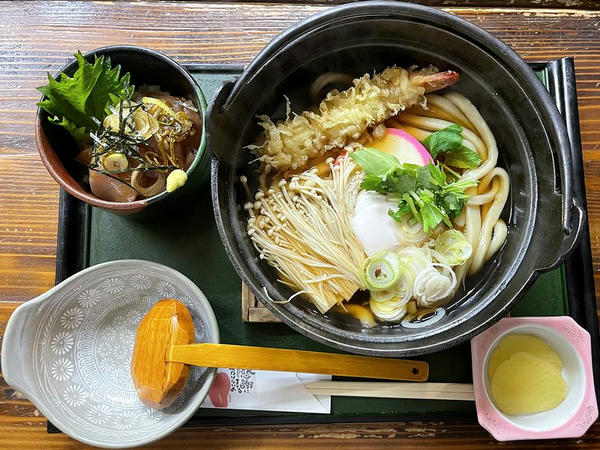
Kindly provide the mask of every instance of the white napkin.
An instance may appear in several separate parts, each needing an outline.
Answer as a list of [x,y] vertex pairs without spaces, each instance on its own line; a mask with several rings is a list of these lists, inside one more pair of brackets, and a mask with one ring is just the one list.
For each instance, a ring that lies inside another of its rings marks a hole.
[[218,369],[215,381],[201,407],[208,408],[296,412],[330,414],[331,408],[331,396],[315,396],[305,387],[304,383],[327,380],[331,380],[331,376],[325,375],[285,372],[235,369]]

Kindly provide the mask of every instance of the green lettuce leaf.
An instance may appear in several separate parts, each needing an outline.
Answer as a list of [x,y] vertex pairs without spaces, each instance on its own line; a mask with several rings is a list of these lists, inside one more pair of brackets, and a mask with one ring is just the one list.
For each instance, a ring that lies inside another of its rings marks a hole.
[[66,128],[79,143],[88,138],[86,134],[98,128],[94,118],[101,122],[109,111],[109,106],[116,104],[120,100],[128,99],[133,93],[134,87],[130,85],[130,79],[129,72],[120,78],[120,66],[111,67],[110,58],[104,56],[96,57],[93,64],[87,62],[81,53],[77,52],[75,56],[78,63],[78,68],[72,78],[61,72],[58,82],[48,73],[48,84],[37,88],[46,98],[37,105],[49,113],[49,121]]

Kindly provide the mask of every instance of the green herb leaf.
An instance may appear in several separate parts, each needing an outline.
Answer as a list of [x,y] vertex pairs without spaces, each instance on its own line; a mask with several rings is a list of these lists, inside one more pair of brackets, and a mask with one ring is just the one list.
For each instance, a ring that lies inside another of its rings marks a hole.
[[437,158],[440,153],[444,153],[452,151],[463,143],[461,134],[463,130],[461,126],[457,124],[453,124],[448,127],[433,133],[421,142],[429,151],[432,156],[437,159]]
[[72,78],[61,72],[58,82],[48,74],[48,84],[37,89],[47,97],[37,105],[47,111],[51,122],[65,127],[80,144],[85,139],[84,135],[98,128],[94,118],[101,122],[107,114],[110,105],[116,104],[115,100],[127,99],[132,95],[134,87],[130,85],[129,73],[120,78],[120,66],[111,69],[110,57],[96,57],[93,64],[88,63],[78,51],[75,55],[79,66]]
[[86,103],[86,109],[95,117],[100,120],[110,113],[109,106],[118,104],[120,100],[125,100],[130,98],[134,91],[134,87],[130,85],[130,74],[126,73],[123,77],[120,78],[120,65],[111,69],[111,61],[109,57],[102,56],[94,62],[102,67],[102,69],[95,85]]
[[402,198],[399,202],[397,211],[391,210],[393,209],[388,210],[388,215],[398,222],[400,222],[405,215],[412,213],[415,218],[420,221],[419,215],[418,211],[414,207],[414,203],[408,194],[406,194],[408,198]]
[[473,187],[477,185],[477,181],[466,178],[462,178],[443,187],[443,189],[438,194],[439,202],[447,213],[450,218],[454,218],[460,214],[469,197],[464,191],[470,187]]
[[432,164],[428,164],[430,165],[426,166],[429,170],[429,178],[436,186],[443,187],[446,183],[446,176],[444,172],[440,166]]
[[75,124],[64,117],[60,118],[57,116],[49,116],[48,119],[51,122],[57,125],[62,126],[70,133],[80,147],[84,143],[89,139],[89,135],[86,131],[85,127],[77,127]]
[[466,147],[462,145],[449,153],[446,153],[445,158],[445,164],[453,167],[467,169],[473,169],[479,166],[482,161],[480,157],[474,152]]
[[409,164],[403,164],[388,175],[385,181],[385,188],[386,192],[400,194],[412,192],[419,186],[420,170],[420,166]]
[[461,126],[457,124],[452,125],[432,134],[425,139],[422,143],[429,151],[432,156],[437,160],[442,153],[445,158],[444,163],[449,166],[467,169],[472,169],[478,167],[482,161],[479,155],[463,145],[462,144],[463,138],[461,134],[463,130]]
[[375,175],[367,175],[361,184],[361,188],[365,190],[372,191],[380,192],[381,193],[385,193],[385,191],[381,192],[383,182],[381,178]]
[[424,233],[429,233],[434,228],[442,222],[446,223],[449,227],[453,227],[448,216],[444,210],[436,203],[436,195],[432,192],[428,190],[424,190],[420,192],[416,202],[419,206],[420,215]]
[[385,180],[388,174],[401,166],[398,160],[395,156],[370,148],[362,148],[351,153],[351,157],[363,170],[368,175],[373,175],[381,178]]
[[390,160],[388,155],[375,149],[363,149],[353,152],[353,158],[367,174],[361,185],[362,189],[369,190],[388,195],[392,199],[398,201],[398,209],[388,211],[389,216],[400,222],[405,215],[409,214],[421,223],[425,233],[429,233],[442,222],[452,227],[451,219],[460,214],[469,196],[464,191],[470,187],[477,185],[477,181],[467,178],[461,178],[448,184],[445,172],[439,165],[430,164],[426,166],[421,166],[410,164],[402,164],[394,157],[395,162]]
[[472,187],[477,186],[478,182],[470,178],[464,177],[455,181],[444,186],[444,191],[447,192],[457,193],[461,193],[468,188]]

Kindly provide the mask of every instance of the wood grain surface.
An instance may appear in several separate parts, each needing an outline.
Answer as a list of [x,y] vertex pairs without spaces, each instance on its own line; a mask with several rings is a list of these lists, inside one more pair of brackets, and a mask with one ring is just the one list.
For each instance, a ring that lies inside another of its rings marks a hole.
[[[596,0],[440,0],[413,0],[412,3],[428,6],[449,8],[454,7],[491,7],[508,8],[525,7],[543,9],[558,9],[562,8],[575,9],[600,9],[600,3]],[[319,4],[332,6],[333,5],[351,3],[357,0],[289,0],[285,3],[298,4]],[[262,3],[272,2],[273,3],[281,3],[276,0],[261,0]]]
[[[48,290],[54,283],[58,188],[37,157],[33,127],[38,92],[34,88],[44,83],[46,72],[57,72],[75,50],[85,51],[111,44],[135,44],[159,50],[183,63],[247,63],[276,34],[302,18],[325,9],[327,5],[305,4],[196,3],[60,2],[6,2],[0,9],[0,194],[0,337],[11,312],[19,304]],[[501,38],[528,61],[545,60],[567,56],[575,57],[591,237],[597,294],[600,299],[600,189],[600,12],[581,9],[476,8],[468,7],[446,9],[471,21]],[[478,448],[486,446],[509,448],[532,448],[534,443],[526,442],[508,445],[496,442],[474,422],[444,423],[440,422],[241,427],[213,427],[180,430],[154,446],[224,448],[317,448],[350,446],[357,448],[401,445],[407,448]],[[45,420],[31,403],[0,380],[0,448],[80,447],[65,435],[48,435],[45,430]],[[580,439],[543,442],[544,446],[559,448],[600,448],[600,426],[598,422]],[[598,2],[585,0],[556,0],[551,6],[594,7]],[[505,2],[517,5],[545,3],[540,0]]]

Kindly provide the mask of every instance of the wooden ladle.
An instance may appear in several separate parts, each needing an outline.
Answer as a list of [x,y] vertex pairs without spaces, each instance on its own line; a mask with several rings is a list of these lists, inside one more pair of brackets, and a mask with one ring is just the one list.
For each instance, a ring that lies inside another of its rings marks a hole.
[[206,343],[194,343],[194,326],[189,310],[182,302],[172,299],[165,299],[156,303],[148,312],[138,327],[132,359],[131,372],[135,387],[142,402],[152,408],[164,408],[173,403],[183,388],[189,374],[189,365],[208,367],[284,371],[394,380],[427,381],[429,369],[427,362],[282,349]]

